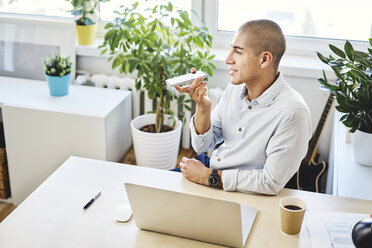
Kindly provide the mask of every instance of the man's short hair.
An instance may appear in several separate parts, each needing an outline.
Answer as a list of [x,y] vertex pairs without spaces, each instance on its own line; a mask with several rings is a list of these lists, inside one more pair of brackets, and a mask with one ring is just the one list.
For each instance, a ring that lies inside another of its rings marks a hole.
[[248,45],[255,51],[256,55],[257,55],[264,51],[268,51],[272,53],[273,57],[273,65],[276,70],[279,65],[281,58],[284,53],[286,49],[286,43],[284,35],[281,29],[278,24],[270,20],[262,19],[260,20],[255,20],[249,21],[245,23],[239,28],[239,32],[251,35],[250,40],[254,43]]

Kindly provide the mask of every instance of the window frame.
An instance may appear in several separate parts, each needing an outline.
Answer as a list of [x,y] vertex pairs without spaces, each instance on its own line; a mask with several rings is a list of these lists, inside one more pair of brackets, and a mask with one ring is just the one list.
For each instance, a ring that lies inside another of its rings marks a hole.
[[[197,13],[201,21],[209,30],[209,31],[214,38],[213,45],[214,49],[228,50],[230,48],[230,44],[233,38],[234,32],[222,31],[218,31],[217,27],[218,23],[218,0],[190,0],[192,9]],[[287,46],[286,55],[294,55],[316,57],[316,51],[326,54],[330,54],[331,52],[328,45],[332,44],[342,49],[346,40],[340,39],[312,38],[308,37],[290,36],[286,36]],[[103,39],[106,32],[104,26],[110,22],[98,20],[97,25],[97,30],[96,37],[98,40]],[[369,46],[369,41],[362,41],[350,40],[355,50],[366,51]],[[73,20],[73,17],[53,17],[51,16],[35,15],[46,20],[61,19],[68,19]],[[22,14],[12,13],[13,14],[27,17],[29,14]],[[191,19],[195,21],[194,15]],[[11,14],[9,13],[3,13],[6,14]]]
[[[335,45],[340,48],[343,48],[346,40],[344,39],[334,39],[310,37],[292,36],[286,36],[287,47],[286,54],[309,56],[316,56],[315,51],[326,54],[330,54],[329,44]],[[219,31],[217,26],[218,24],[218,0],[202,0],[203,4],[203,11],[202,9],[204,23],[208,28],[210,32],[214,38],[213,44],[214,48],[227,49],[230,47],[230,43],[233,38],[234,32],[224,31]],[[350,40],[355,50],[366,51],[368,47],[369,41],[362,41]],[[191,0],[194,2],[195,0]]]

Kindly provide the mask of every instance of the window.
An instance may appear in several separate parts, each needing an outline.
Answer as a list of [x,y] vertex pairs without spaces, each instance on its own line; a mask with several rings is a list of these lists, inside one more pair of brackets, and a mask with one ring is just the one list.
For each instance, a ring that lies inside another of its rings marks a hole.
[[[67,11],[73,9],[69,1],[63,0],[0,0],[0,12],[9,13],[40,15],[50,16],[67,17],[72,18],[72,14]],[[105,3],[100,3],[100,20],[107,21],[112,21],[115,17],[113,11],[120,10],[120,6],[124,4],[127,5],[132,4],[140,0],[111,0]],[[187,1],[183,0],[172,0],[172,4],[176,7],[187,10],[191,10],[191,0]],[[141,4],[146,5],[151,9],[157,3],[162,1],[150,0],[148,1],[141,1]]]
[[[100,8],[100,19],[104,21],[113,21],[116,15],[112,12],[116,10],[120,12],[120,6],[124,5],[125,4],[127,6],[140,1],[136,0],[125,0],[127,1],[119,0],[109,0],[111,1],[105,3],[101,3]],[[191,10],[191,0],[187,1],[183,0],[172,0],[171,2],[174,7],[177,7],[181,9],[187,10]],[[152,0],[144,1],[143,0],[139,2],[141,6],[145,6],[147,8],[153,8],[156,4],[160,4],[163,2],[161,1]]]
[[0,12],[11,13],[21,14],[42,15],[49,16],[68,17],[72,17],[68,11],[72,8],[70,3],[64,0],[6,0],[0,0]]
[[372,1],[368,0],[354,0],[351,5],[349,0],[329,0],[325,1],[317,0],[308,1],[302,0],[283,0],[281,1],[269,0],[263,2],[250,0],[233,0],[235,1],[221,0],[217,1],[211,0],[205,0],[204,12],[206,24],[215,37],[215,46],[227,48],[232,40],[233,31],[236,31],[240,25],[249,20],[256,19],[270,19],[278,23],[281,27],[287,38],[287,52],[299,54],[314,54],[314,51],[329,51],[328,44],[331,43],[341,48],[346,39],[355,41],[351,44],[357,49],[366,50],[367,41],[372,35],[372,20],[369,10],[372,9]]
[[[293,53],[303,55],[310,54],[314,55],[314,51],[329,52],[328,44],[331,43],[339,47],[343,46],[345,39],[351,40],[355,49],[366,50],[368,38],[372,37],[372,19],[369,12],[372,8],[372,0],[354,0],[351,4],[349,0],[313,0],[309,1],[303,0],[284,0],[280,1],[274,0],[261,1],[247,0],[171,0],[174,6],[187,10],[194,9],[207,26],[214,37],[213,47],[228,48],[234,33],[242,23],[248,20],[267,18],[276,21],[282,28],[287,38],[287,53]],[[67,11],[72,8],[70,2],[63,0],[0,0],[0,12],[54,16],[72,18],[71,14]],[[138,1],[151,7],[162,2],[155,0],[112,0],[100,4],[100,19],[104,22],[99,24],[96,36],[103,37],[105,31],[103,27],[106,22],[113,20],[116,16],[112,11],[119,10],[121,5],[128,5]]]
[[218,7],[218,30],[229,31],[234,31],[238,29],[241,24],[249,20],[256,19],[270,19],[278,23],[282,28],[285,35],[292,36],[301,36],[332,39],[344,39],[365,41],[371,37],[372,19],[370,12],[372,8],[372,1],[362,0],[354,0],[351,5],[349,0],[310,0],[312,1],[299,0],[295,1],[291,0],[285,0],[279,1],[275,0],[257,1],[237,0],[233,1],[225,0],[219,0]]
[[[57,17],[61,17],[74,18],[68,10],[72,10],[72,6],[69,1],[63,0],[0,0],[0,12],[9,13],[21,14],[36,15]],[[103,37],[105,33],[104,27],[106,22],[113,21],[116,16],[112,11],[120,11],[120,6],[124,5],[128,5],[132,4],[136,2],[140,2],[142,6],[144,5],[150,8],[154,7],[156,3],[157,5],[163,1],[155,0],[150,0],[146,1],[140,0],[111,0],[105,3],[100,3],[100,19],[102,22],[98,24],[97,37]],[[191,10],[192,1],[195,1],[193,8],[197,8],[200,14],[201,2],[198,0],[171,0],[173,6],[179,8],[186,10]]]

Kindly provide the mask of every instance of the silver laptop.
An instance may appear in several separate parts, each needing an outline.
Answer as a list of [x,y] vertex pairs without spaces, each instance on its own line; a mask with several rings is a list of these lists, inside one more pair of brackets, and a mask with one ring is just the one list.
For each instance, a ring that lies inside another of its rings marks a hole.
[[145,186],[135,184],[125,183],[126,190],[133,214],[136,225],[141,229],[153,231],[186,238],[217,244],[232,247],[243,247],[254,222],[257,212],[257,208],[245,206],[232,202],[193,195]]

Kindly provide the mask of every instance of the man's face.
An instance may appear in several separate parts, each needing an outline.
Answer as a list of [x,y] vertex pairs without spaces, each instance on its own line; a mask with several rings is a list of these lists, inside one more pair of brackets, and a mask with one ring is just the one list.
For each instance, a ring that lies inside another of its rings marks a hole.
[[244,33],[238,32],[235,35],[231,44],[231,49],[225,61],[230,67],[231,83],[237,85],[244,83],[250,84],[253,83],[258,76],[260,71],[260,56],[258,55],[256,56],[253,50],[248,44],[252,44],[249,32]]

